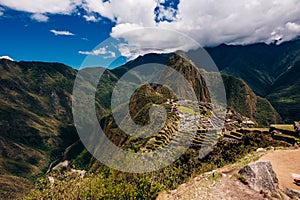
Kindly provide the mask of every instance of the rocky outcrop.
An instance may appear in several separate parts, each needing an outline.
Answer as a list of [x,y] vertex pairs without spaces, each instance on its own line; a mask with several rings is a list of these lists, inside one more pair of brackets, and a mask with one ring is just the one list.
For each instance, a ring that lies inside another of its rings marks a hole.
[[300,199],[300,191],[288,188],[286,188],[285,193],[291,198],[296,199]]
[[259,162],[251,163],[242,168],[239,172],[239,174],[246,178],[248,183],[251,188],[257,191],[262,191],[266,193],[271,194],[278,193],[279,188],[278,185],[278,179],[274,171],[273,171],[271,163],[269,161],[265,161],[263,162]]

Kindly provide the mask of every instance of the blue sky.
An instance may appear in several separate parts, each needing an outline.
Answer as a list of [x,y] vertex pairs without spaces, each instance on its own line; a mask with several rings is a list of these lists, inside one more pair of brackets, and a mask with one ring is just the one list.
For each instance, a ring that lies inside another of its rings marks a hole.
[[[78,53],[80,51],[89,51],[104,40],[108,38],[114,23],[107,19],[103,18],[97,22],[87,21],[76,13],[69,15],[50,15],[48,22],[39,22],[31,19],[28,13],[6,9],[4,16],[0,17],[0,27],[2,27],[0,33],[0,41],[1,45],[0,50],[0,55],[5,55],[9,56],[15,60],[39,61],[54,62],[61,62],[76,68],[78,68],[83,60],[86,56]],[[56,35],[50,30],[65,31],[69,32],[75,35]]]
[[[78,69],[87,56],[92,62],[87,65],[109,66],[112,61],[119,59],[116,65],[150,52],[166,53],[178,50],[189,50],[192,46],[187,44],[171,31],[184,34],[197,42],[202,46],[215,46],[223,43],[230,44],[248,44],[260,42],[270,43],[276,40],[288,41],[300,36],[300,0],[287,0],[283,1],[273,0],[264,1],[260,0],[223,0],[221,5],[218,1],[196,0],[94,0],[22,0],[0,0],[0,56],[8,56],[15,60],[57,62],[63,63]],[[144,29],[149,27],[155,28],[163,31],[134,31],[140,29]],[[126,45],[110,40],[123,40]],[[103,42],[110,37],[109,42]]]

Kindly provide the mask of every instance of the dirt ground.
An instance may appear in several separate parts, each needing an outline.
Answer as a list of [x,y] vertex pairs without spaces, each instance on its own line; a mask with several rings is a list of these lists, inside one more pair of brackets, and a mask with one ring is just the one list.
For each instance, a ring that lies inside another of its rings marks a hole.
[[214,174],[221,173],[221,177],[217,178],[212,177],[212,175],[205,176],[199,176],[185,184],[183,184],[175,190],[161,193],[156,200],[218,200],[269,200],[274,199],[249,188],[249,186],[243,184],[232,175],[237,173],[237,169],[228,172],[217,172]]
[[298,150],[278,150],[270,152],[263,156],[258,160],[263,161],[270,161],[275,172],[276,173],[279,180],[279,185],[280,189],[290,188],[298,190],[300,190],[300,186],[295,185],[293,179],[292,174],[299,174],[300,176],[300,149],[296,149]]
[[[220,169],[213,174],[219,174],[219,176],[212,177],[212,174],[202,174],[184,184],[180,185],[176,190],[161,192],[157,199],[160,200],[170,199],[191,200],[215,200],[220,199],[229,200],[253,200],[255,196],[255,200],[272,199],[276,199],[276,198],[265,195],[253,190],[248,186],[243,184],[234,176],[242,166],[236,166],[230,170]],[[300,174],[300,149],[295,150],[279,150],[261,153],[264,156],[259,155],[259,161],[270,161],[275,172],[279,180],[279,186],[282,191],[286,188],[290,188],[300,190],[300,187],[294,184],[293,178],[292,174]]]

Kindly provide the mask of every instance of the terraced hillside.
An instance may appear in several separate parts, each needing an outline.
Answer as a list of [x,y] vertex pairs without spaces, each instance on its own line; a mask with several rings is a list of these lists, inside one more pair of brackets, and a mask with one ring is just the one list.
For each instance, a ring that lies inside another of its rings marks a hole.
[[[20,195],[31,187],[33,176],[42,176],[48,169],[50,164],[66,159],[70,159],[72,164],[81,168],[97,170],[102,168],[83,147],[80,142],[72,121],[71,104],[73,82],[77,72],[69,67],[62,64],[54,63],[28,62],[16,62],[0,59],[1,88],[0,97],[0,141],[1,145],[0,164],[1,173],[0,178],[1,185],[0,190],[0,196],[13,197]],[[148,149],[152,149],[152,145],[159,141],[164,144],[175,130],[177,125],[171,125],[176,118],[176,109],[169,113],[168,119],[173,122],[166,122],[168,129],[165,135],[158,135],[153,144],[149,141],[130,138],[118,129],[110,114],[110,97],[115,84],[124,73],[137,64],[150,62],[154,58],[164,63],[165,62],[184,75],[190,82],[197,94],[198,99],[205,103],[209,102],[209,94],[200,74],[190,63],[183,59],[169,54],[163,55],[155,55],[151,54],[139,58],[111,71],[107,70],[102,78],[103,85],[99,85],[96,95],[96,105],[100,123],[108,136],[115,144],[138,152],[145,143]],[[140,88],[142,100],[133,97],[131,103],[131,115],[136,122],[142,124],[147,123],[147,112],[153,103],[164,103],[167,109],[172,109],[171,104],[167,104],[168,99],[177,100],[167,88],[153,85],[145,85]],[[241,107],[240,102],[247,106],[249,101],[244,101],[246,93],[229,93],[227,97],[231,107],[236,108]],[[194,147],[203,143],[202,127],[198,127],[199,132],[194,140]],[[178,108],[179,111],[188,113],[191,107]],[[241,99],[238,105],[235,105],[235,98],[229,95],[238,95],[236,99]],[[227,82],[231,85],[225,85],[226,89],[239,81]],[[272,106],[263,109],[274,113]],[[202,116],[213,114],[206,110]],[[254,103],[257,110],[261,105]],[[274,119],[266,119],[270,122],[275,123]],[[242,88],[247,85],[243,84],[237,87]],[[251,116],[255,121],[255,115]],[[20,184],[14,184],[20,180]],[[228,76],[229,80],[234,78]]]

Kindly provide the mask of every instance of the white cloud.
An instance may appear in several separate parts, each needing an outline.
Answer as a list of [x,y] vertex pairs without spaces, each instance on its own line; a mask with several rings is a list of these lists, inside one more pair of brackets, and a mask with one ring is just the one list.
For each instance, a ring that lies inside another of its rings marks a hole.
[[158,3],[165,3],[165,0],[157,0]]
[[69,14],[73,12],[76,7],[77,6],[81,4],[82,0],[30,0],[22,0],[24,1],[16,0],[0,0],[0,4],[4,6],[8,7],[12,9],[33,13],[38,13],[45,14],[43,13],[62,14]]
[[[300,0],[285,0],[281,1],[277,0],[223,0],[222,2],[211,0],[180,0],[177,11],[173,8],[166,8],[160,4],[166,0],[148,0],[144,1],[138,0],[112,0],[103,2],[102,0],[39,0],[31,1],[27,0],[23,1],[17,0],[0,0],[0,4],[13,9],[29,12],[35,14],[69,14],[77,12],[76,7],[79,6],[85,9],[86,13],[81,15],[88,21],[97,21],[95,13],[107,18],[116,23],[112,30],[111,36],[116,38],[123,37],[127,40],[131,40],[131,44],[120,46],[124,54],[130,54],[130,49],[135,41],[139,46],[147,46],[151,40],[156,45],[152,45],[154,50],[160,51],[165,48],[169,50],[173,49],[177,46],[178,49],[187,47],[175,37],[171,37],[167,38],[156,34],[136,35],[133,37],[129,34],[121,34],[128,30],[133,30],[140,27],[154,27],[176,31],[183,33],[193,38],[203,46],[211,46],[223,43],[234,44],[246,44],[258,42],[265,42],[269,43],[280,38],[283,41],[291,40],[299,35],[300,15]],[[127,56],[133,57],[139,53],[135,46],[136,51]],[[154,19],[167,19],[172,21],[162,21],[158,23]],[[159,12],[158,15],[154,12],[156,8]],[[149,47],[143,52],[150,52]],[[148,36],[145,40],[140,37]],[[165,38],[167,41],[160,39]]]
[[107,53],[106,48],[102,47],[103,48],[96,49],[92,51],[79,51],[79,54],[88,55],[93,55],[97,56],[98,55],[102,55]]
[[3,13],[4,9],[0,7],[0,16],[4,15],[4,11]]
[[282,35],[282,40],[289,40],[296,36],[296,34],[287,29],[285,26],[287,22],[291,22],[300,21],[300,2],[297,0],[290,0],[280,1],[276,0],[262,1],[256,0],[252,1],[244,0],[224,0],[221,4],[216,1],[182,0],[178,6],[178,20],[169,24],[164,22],[159,25],[161,27],[178,30],[191,36],[197,40],[201,45],[216,45],[222,43],[237,43],[244,44],[258,42],[272,42],[273,38],[272,32],[274,32],[278,35]]
[[74,34],[68,31],[63,31],[51,30],[49,31],[56,35],[73,36],[74,36]]
[[114,38],[125,38],[127,43],[121,43],[118,48],[122,56],[128,57],[129,59],[133,59],[140,55],[153,52],[158,53],[168,53],[173,52],[180,49],[186,51],[197,47],[197,43],[187,37],[185,37],[177,32],[164,29],[152,28],[144,28],[141,26],[130,24],[120,24],[113,28],[111,35]]
[[95,17],[96,16],[91,15],[89,16],[87,15],[82,16],[84,17],[86,21],[96,22],[100,20]]
[[286,25],[286,27],[290,30],[299,34],[300,34],[300,24],[288,22]]
[[172,21],[176,19],[175,15],[176,11],[175,9],[170,7],[166,8],[162,7],[164,6],[159,5],[158,8],[158,14],[157,19],[160,21],[164,20],[168,20]]
[[97,56],[100,55],[104,55],[104,58],[114,58],[116,57],[116,53],[112,51],[106,49],[109,47],[100,47],[102,48],[95,49],[92,51],[80,51],[77,53],[85,55]]
[[106,56],[103,57],[105,58],[115,58],[116,57],[116,53],[112,51],[108,51],[108,55]]
[[45,15],[40,13],[36,13],[31,15],[31,19],[35,20],[39,22],[47,22],[49,18]]
[[0,56],[0,59],[6,59],[12,61],[14,61],[11,57],[7,56]]
[[138,0],[112,0],[104,2],[100,0],[99,1],[91,0],[84,0],[83,7],[89,12],[94,12],[98,13],[103,16],[108,18],[113,21],[117,22],[118,24],[125,23],[130,23],[141,24],[145,26],[155,26],[155,20],[154,22],[155,17],[154,10],[157,5],[156,0],[148,0],[144,1]]
[[[180,0],[177,11],[171,8],[164,8],[159,5],[159,0],[140,1],[126,0],[122,1],[112,0],[106,2],[90,0],[87,0],[83,5],[88,12],[95,12],[116,22],[115,26],[112,30],[111,36],[115,38],[123,37],[125,39],[140,46],[147,47],[150,41],[154,42],[153,51],[159,51],[165,48],[169,50],[174,48],[166,43],[173,44],[179,49],[182,48],[182,43],[180,43],[176,37],[171,37],[167,38],[156,34],[137,35],[137,34],[121,34],[127,31],[142,27],[154,27],[178,31],[187,35],[194,39],[203,46],[214,46],[222,43],[233,44],[246,44],[260,42],[269,43],[281,38],[281,42],[291,40],[299,35],[298,26],[300,23],[300,0],[284,0],[286,1],[270,0],[266,1],[260,0],[223,0],[222,2],[210,0],[209,1],[199,0]],[[121,53],[130,57],[134,57],[138,54],[148,53],[151,49],[147,48],[141,52],[137,52],[137,48],[129,44],[120,46]],[[156,24],[154,10],[158,5],[159,10],[158,19],[164,19],[174,20],[171,22],[163,21]],[[147,36],[148,40],[142,41]],[[175,18],[174,16],[175,11],[177,13]],[[162,38],[166,39],[165,42]]]

